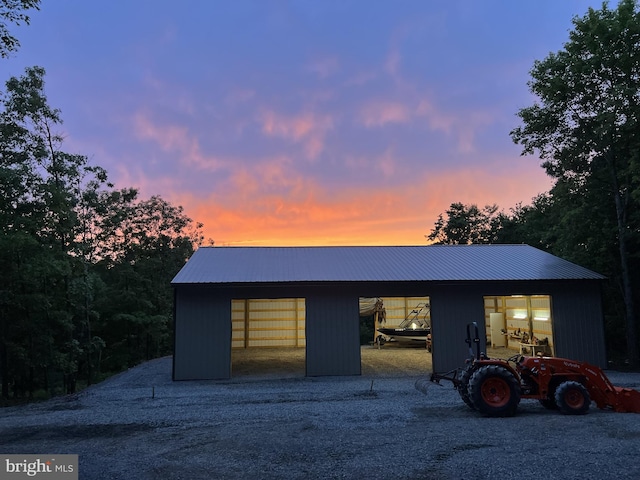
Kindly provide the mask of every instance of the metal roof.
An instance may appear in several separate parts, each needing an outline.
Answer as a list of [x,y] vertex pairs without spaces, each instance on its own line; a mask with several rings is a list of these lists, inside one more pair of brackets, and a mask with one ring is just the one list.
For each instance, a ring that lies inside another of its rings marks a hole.
[[187,284],[277,283],[288,282],[458,281],[513,280],[596,280],[606,278],[599,274],[528,245],[439,245],[435,246],[365,246],[331,247],[202,247],[197,250],[172,281],[172,285]]

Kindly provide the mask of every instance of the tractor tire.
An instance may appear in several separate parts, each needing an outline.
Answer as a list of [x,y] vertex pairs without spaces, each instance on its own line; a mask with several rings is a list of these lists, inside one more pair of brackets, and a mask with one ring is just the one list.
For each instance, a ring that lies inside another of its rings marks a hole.
[[590,407],[591,400],[588,391],[584,385],[576,381],[565,381],[558,386],[555,393],[555,401],[560,413],[567,415],[583,415],[587,413]]
[[469,382],[471,375],[473,371],[473,366],[474,365],[470,364],[460,371],[459,379],[461,383],[456,387],[460,396],[464,403],[468,406],[473,410],[475,410],[475,407],[472,402],[469,395]]
[[513,373],[503,366],[497,365],[485,365],[473,372],[469,381],[469,395],[472,403],[476,410],[486,416],[495,417],[505,417],[514,415],[520,402],[521,392],[519,383]]

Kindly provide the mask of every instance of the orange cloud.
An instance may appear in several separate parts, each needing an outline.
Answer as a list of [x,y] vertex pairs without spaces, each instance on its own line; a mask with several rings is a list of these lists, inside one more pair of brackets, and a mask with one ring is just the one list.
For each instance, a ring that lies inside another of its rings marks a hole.
[[[226,180],[221,184],[212,179],[211,193],[184,191],[185,178],[149,178],[132,164],[120,164],[117,170],[118,183],[137,186],[143,198],[160,193],[172,203],[184,206],[186,214],[205,225],[205,236],[225,245],[394,245],[423,244],[437,217],[454,202],[475,203],[481,206],[495,203],[505,210],[519,203],[529,203],[532,197],[550,188],[550,181],[535,162],[518,158],[487,159],[478,158],[476,166],[468,169],[435,174],[424,168],[401,184],[372,187],[367,181],[366,174],[373,165],[372,177],[392,179],[397,177],[396,158],[392,146],[374,158],[347,157],[344,162],[349,168],[363,170],[362,181],[341,190],[302,174],[290,153],[248,161],[203,154],[198,139],[185,128],[174,125],[157,125],[147,116],[141,113],[134,117],[135,133],[139,138],[153,142],[184,164],[192,167],[195,174],[224,171]],[[407,121],[422,117],[433,127],[457,136],[460,148],[465,145],[471,150],[476,129],[491,121],[488,115],[468,115],[469,125],[462,124],[457,117],[443,115],[434,107],[424,102],[412,110],[403,104],[392,102],[376,102],[361,111],[370,124]],[[263,131],[268,136],[280,137],[302,145],[311,159],[324,149],[324,135],[334,126],[331,117],[308,113],[286,117],[267,110],[260,118]],[[505,170],[503,165],[510,165],[512,170]]]
[[[549,189],[550,183],[543,170],[532,162],[523,164],[513,171],[491,171],[488,167],[431,176],[427,174],[407,180],[405,185],[373,188],[363,184],[339,191],[321,186],[312,180],[300,176],[284,177],[285,159],[265,164],[261,173],[240,172],[235,176],[234,183],[223,192],[216,192],[205,198],[184,192],[175,194],[175,199],[193,219],[204,223],[206,237],[211,238],[219,245],[413,245],[426,243],[425,235],[429,234],[438,215],[444,212],[452,202],[475,203],[481,206],[495,203],[506,210],[520,202],[529,203],[532,197]],[[271,192],[262,193],[262,183],[255,179],[267,172],[267,185],[285,185],[284,194]],[[527,180],[515,181],[514,177]]]

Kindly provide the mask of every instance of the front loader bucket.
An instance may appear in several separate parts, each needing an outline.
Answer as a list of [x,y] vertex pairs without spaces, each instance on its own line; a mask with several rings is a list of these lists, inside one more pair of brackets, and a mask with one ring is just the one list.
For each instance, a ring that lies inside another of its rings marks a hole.
[[640,413],[640,392],[636,390],[627,388],[615,387],[617,400],[617,404],[614,410],[618,412],[629,413]]

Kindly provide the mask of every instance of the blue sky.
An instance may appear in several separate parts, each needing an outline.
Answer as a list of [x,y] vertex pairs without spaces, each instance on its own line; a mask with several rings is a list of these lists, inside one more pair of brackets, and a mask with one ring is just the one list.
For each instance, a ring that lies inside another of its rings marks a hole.
[[519,124],[515,113],[535,100],[527,90],[528,73],[534,61],[562,48],[575,15],[583,16],[591,5],[598,9],[602,2],[579,0],[376,1],[160,0],[44,0],[40,12],[33,12],[31,26],[11,29],[23,46],[8,60],[0,60],[0,81],[23,74],[25,66],[45,67],[49,102],[62,110],[65,151],[87,155],[92,163],[105,167],[117,188],[138,187],[143,198],[156,194],[184,208],[189,217],[204,223],[206,236],[223,245],[312,245],[423,244],[437,217],[453,202],[499,205],[506,210],[547,190],[552,185],[535,157],[521,157],[508,132]]

